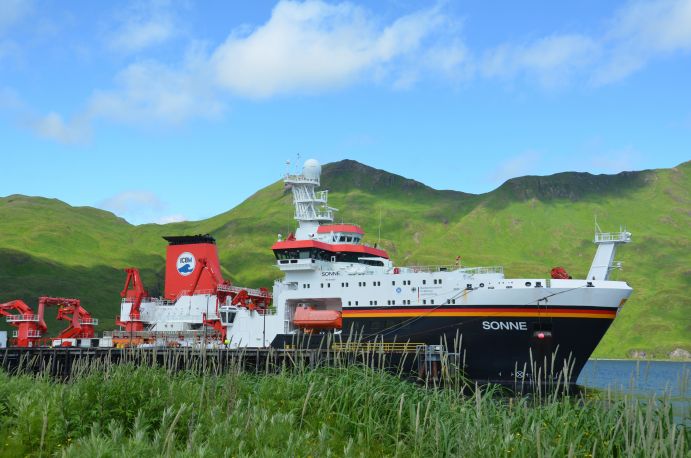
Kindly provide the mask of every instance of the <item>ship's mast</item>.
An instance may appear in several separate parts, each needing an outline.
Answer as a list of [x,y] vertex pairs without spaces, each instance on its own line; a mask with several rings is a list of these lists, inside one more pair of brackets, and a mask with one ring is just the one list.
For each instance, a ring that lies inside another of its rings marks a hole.
[[620,263],[615,263],[614,258],[617,246],[621,244],[629,243],[631,240],[631,233],[621,228],[619,232],[606,233],[602,232],[596,222],[596,230],[594,239],[594,243],[598,246],[595,257],[593,261],[587,276],[587,280],[608,280],[610,271],[617,267],[620,267]]
[[336,209],[328,206],[328,191],[314,191],[320,184],[321,165],[315,159],[309,159],[304,164],[301,175],[286,174],[283,181],[292,191],[295,210],[295,218],[298,222],[298,227],[295,235],[296,239],[301,240],[313,238],[320,224],[333,222],[333,213]]

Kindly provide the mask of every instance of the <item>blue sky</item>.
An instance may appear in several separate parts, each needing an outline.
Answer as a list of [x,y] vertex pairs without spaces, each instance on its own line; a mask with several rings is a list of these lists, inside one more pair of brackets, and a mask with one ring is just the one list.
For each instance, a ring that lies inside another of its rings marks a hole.
[[574,170],[601,173],[674,166],[691,158],[691,0],[542,2],[428,1],[386,0],[367,2],[167,1],[117,2],[0,0],[0,196],[18,193],[58,198],[74,205],[90,205],[110,210],[134,223],[205,218],[229,209],[285,173],[285,160],[314,157],[325,163],[349,158],[418,180],[436,188],[479,193],[489,191],[513,176]]

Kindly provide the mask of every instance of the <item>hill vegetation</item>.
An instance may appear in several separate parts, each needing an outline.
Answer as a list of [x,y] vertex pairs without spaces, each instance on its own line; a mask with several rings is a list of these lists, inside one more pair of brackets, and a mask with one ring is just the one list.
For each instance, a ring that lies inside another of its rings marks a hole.
[[[596,249],[591,241],[595,216],[604,230],[616,230],[625,223],[635,241],[617,253],[625,268],[614,276],[629,282],[636,290],[595,353],[601,357],[626,357],[638,350],[662,359],[675,348],[691,350],[691,303],[688,292],[691,285],[691,161],[673,168],[606,175],[567,172],[545,177],[528,176],[509,180],[494,191],[480,195],[436,190],[415,181],[348,160],[323,166],[322,185],[330,191],[330,203],[340,210],[337,219],[360,224],[368,234],[368,240],[386,248],[397,265],[452,264],[458,254],[466,265],[504,265],[507,276],[547,277],[552,266],[562,265],[575,277],[585,276]],[[119,291],[124,281],[123,267],[140,266],[149,292],[161,292],[165,246],[163,235],[210,233],[216,237],[225,276],[238,284],[267,287],[279,274],[269,248],[278,235],[294,231],[291,197],[280,181],[262,189],[230,211],[202,221],[134,226],[108,212],[88,207],[72,207],[57,200],[16,195],[0,198],[0,302],[20,297],[32,305],[43,294],[80,297],[88,309],[101,319],[102,329],[112,328],[119,306]]]

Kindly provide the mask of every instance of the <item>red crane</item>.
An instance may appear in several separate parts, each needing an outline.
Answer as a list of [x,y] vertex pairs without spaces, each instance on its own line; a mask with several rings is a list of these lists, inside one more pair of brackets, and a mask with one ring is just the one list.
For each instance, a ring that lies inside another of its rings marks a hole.
[[71,322],[69,326],[61,331],[56,337],[58,339],[83,338],[93,338],[95,334],[94,327],[98,324],[98,320],[91,317],[90,313],[81,306],[79,299],[43,296],[39,298],[39,307],[58,305],[57,319]]
[[[208,272],[216,285],[216,315],[219,316],[219,306],[225,303],[229,296],[231,299],[231,304],[236,306],[248,308],[250,311],[259,310],[265,312],[268,308],[272,300],[272,296],[266,288],[254,289],[232,286],[231,282],[222,278],[222,276],[213,269],[205,258],[200,258],[198,261],[201,267],[198,270],[191,290],[185,294],[193,295],[196,291],[200,279],[204,271]],[[205,313],[203,316],[203,324],[212,328],[221,334],[222,341],[225,341],[227,328],[222,323],[220,318],[208,319]]]
[[[16,339],[15,344],[20,347],[32,347],[37,345],[42,335],[47,329],[44,319],[44,304],[39,302],[38,314],[34,314],[33,310],[27,304],[20,300],[14,300],[6,303],[0,304],[0,315],[5,316],[7,323],[17,328],[12,335]],[[9,313],[14,310],[17,314]]]
[[131,304],[129,316],[129,321],[122,321],[116,316],[116,324],[125,328],[126,332],[136,332],[144,330],[144,324],[141,320],[140,309],[143,299],[149,295],[144,288],[140,275],[139,270],[135,268],[126,268],[125,271],[127,274],[125,285],[120,294],[122,298],[127,299]]

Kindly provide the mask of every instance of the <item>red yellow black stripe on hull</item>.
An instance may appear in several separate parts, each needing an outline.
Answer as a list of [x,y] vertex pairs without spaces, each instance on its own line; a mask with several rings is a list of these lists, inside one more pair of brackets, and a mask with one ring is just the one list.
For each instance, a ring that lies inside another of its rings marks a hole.
[[616,309],[602,309],[567,307],[561,308],[508,308],[484,307],[472,308],[468,307],[460,308],[442,308],[390,307],[389,308],[365,309],[344,309],[342,313],[344,319],[369,318],[408,317],[487,317],[540,318],[581,318],[612,319],[616,318]]

